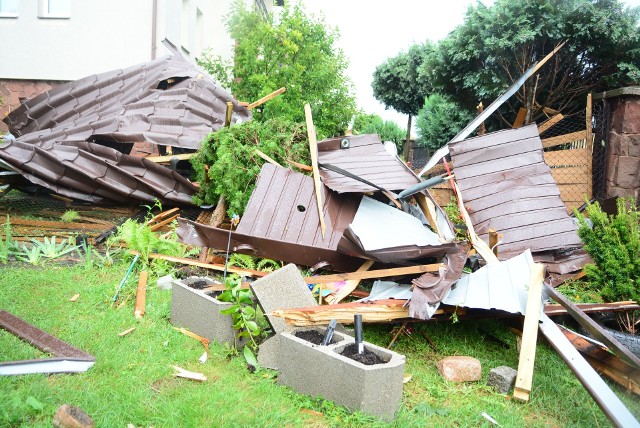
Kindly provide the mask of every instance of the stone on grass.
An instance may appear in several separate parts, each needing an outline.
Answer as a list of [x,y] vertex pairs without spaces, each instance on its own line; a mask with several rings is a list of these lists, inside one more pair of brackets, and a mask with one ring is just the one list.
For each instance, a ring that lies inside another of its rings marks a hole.
[[481,364],[479,360],[475,358],[466,356],[450,356],[438,361],[437,366],[440,373],[444,378],[446,380],[454,382],[471,382],[480,380],[481,376]]
[[60,406],[56,412],[53,419],[53,426],[57,428],[94,428],[95,424],[94,420],[82,410],[75,406],[65,404]]
[[511,391],[514,386],[517,375],[517,370],[507,366],[499,366],[491,370],[488,376],[487,384],[495,389],[498,393],[503,394],[507,394]]

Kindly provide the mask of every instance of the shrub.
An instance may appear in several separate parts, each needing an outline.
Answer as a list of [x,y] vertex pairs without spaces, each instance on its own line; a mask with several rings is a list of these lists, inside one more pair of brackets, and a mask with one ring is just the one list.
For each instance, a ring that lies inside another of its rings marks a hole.
[[200,151],[191,160],[197,180],[200,184],[200,191],[194,198],[195,204],[216,204],[219,197],[224,194],[228,202],[228,213],[242,215],[255,185],[256,178],[265,161],[257,155],[255,149],[258,149],[282,165],[287,165],[287,159],[302,163],[309,159],[309,151],[305,125],[274,118],[263,122],[253,121],[222,129],[209,135],[205,140]]
[[579,223],[578,233],[584,244],[584,248],[591,256],[595,263],[585,266],[586,277],[592,287],[598,289],[603,299],[608,302],[626,300],[640,301],[640,214],[637,209],[635,198],[624,199],[617,200],[617,212],[616,216],[610,216],[603,212],[597,202],[587,206],[586,211],[593,224],[590,228],[585,218],[581,213],[576,213]]

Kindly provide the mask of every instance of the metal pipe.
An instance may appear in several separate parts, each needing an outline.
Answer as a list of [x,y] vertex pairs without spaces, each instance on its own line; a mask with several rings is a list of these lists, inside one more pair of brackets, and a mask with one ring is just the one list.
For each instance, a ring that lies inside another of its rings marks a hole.
[[356,346],[358,354],[363,354],[364,352],[363,336],[362,319],[362,314],[355,314],[354,317],[355,341]]
[[331,342],[335,329],[337,325],[337,321],[334,319],[332,320],[331,320],[325,332],[325,335],[322,342],[322,346],[326,346]]

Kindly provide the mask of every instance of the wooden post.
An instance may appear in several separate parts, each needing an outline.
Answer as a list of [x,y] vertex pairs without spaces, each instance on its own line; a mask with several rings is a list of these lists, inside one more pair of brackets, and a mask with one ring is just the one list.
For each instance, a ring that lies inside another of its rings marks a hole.
[[532,267],[531,271],[523,332],[517,375],[513,396],[517,401],[525,402],[529,400],[529,396],[531,391],[535,359],[537,335],[541,309],[542,284],[544,275],[544,265],[536,263]]
[[142,318],[145,312],[146,298],[146,292],[148,276],[148,272],[143,270],[140,274],[137,290],[135,307],[134,314],[136,318]]
[[231,102],[227,102],[226,107],[225,122],[224,126],[228,128],[231,124],[232,115],[233,111],[233,103]]
[[311,108],[309,104],[304,105],[308,136],[309,140],[310,154],[312,165],[314,184],[320,224],[323,239],[324,239],[326,227],[323,214],[322,189],[320,181],[317,154],[317,144],[315,128],[313,122]]

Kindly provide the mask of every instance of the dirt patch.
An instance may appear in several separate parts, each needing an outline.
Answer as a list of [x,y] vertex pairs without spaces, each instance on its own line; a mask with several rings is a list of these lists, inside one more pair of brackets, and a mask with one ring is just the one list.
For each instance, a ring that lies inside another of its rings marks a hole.
[[217,299],[220,294],[222,294],[222,291],[209,291],[211,292],[207,292],[204,294],[212,298]]
[[[297,337],[316,345],[321,345],[325,334],[319,332],[315,330],[306,330],[304,331],[297,331],[293,334]],[[335,337],[332,338],[330,343],[336,343]]]
[[213,284],[203,279],[201,280],[193,280],[188,282],[187,285],[191,288],[195,289],[200,290],[209,286]]
[[365,347],[363,354],[358,354],[356,344],[352,342],[352,344],[347,345],[341,353],[344,356],[359,362],[366,365],[384,364],[386,362],[380,356],[373,352],[369,350]]

